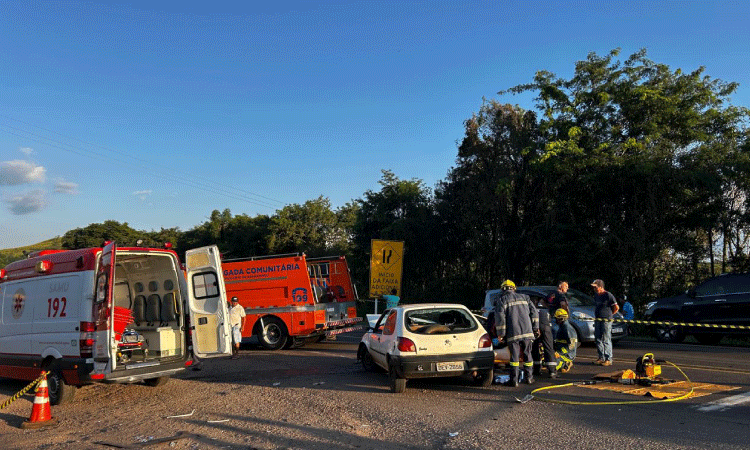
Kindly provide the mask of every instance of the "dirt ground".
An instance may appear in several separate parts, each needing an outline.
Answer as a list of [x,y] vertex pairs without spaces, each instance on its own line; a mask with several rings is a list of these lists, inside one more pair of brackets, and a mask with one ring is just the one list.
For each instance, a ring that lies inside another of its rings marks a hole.
[[[521,404],[514,400],[553,382],[542,376],[533,387],[524,385],[514,389],[496,385],[483,389],[464,379],[410,380],[403,395],[389,392],[387,374],[367,372],[356,361],[357,336],[342,336],[337,340],[276,352],[245,348],[239,360],[224,358],[205,361],[201,371],[185,370],[163,386],[127,385],[93,385],[80,388],[71,404],[52,407],[52,414],[59,419],[59,426],[37,430],[23,430],[18,427],[30,414],[34,397],[29,393],[0,411],[0,449],[88,449],[105,450],[119,447],[157,449],[257,449],[270,450],[303,449],[339,450],[352,449],[432,449],[571,448],[725,449],[746,449],[750,403],[738,404],[725,411],[703,412],[698,408],[720,396],[714,395],[673,403],[640,406],[570,406],[537,401]],[[747,376],[750,370],[744,350],[682,345],[658,349],[660,356],[686,365],[693,381],[722,383],[741,387],[740,394],[748,389]],[[596,357],[594,348],[581,348],[573,373],[563,375],[556,384],[591,378],[600,368],[591,363]],[[655,349],[637,343],[617,347],[617,369],[632,368],[636,356]],[[562,400],[606,400],[611,395],[597,390],[580,388],[558,394]],[[10,397],[26,385],[21,382],[0,378],[0,400]],[[172,437],[184,432],[182,439],[160,443],[158,439]]]
[[[144,448],[194,449],[199,448],[289,449],[433,448],[424,442],[412,445],[395,436],[408,435],[416,424],[423,432],[433,424],[437,433],[448,438],[429,404],[432,396],[412,395],[410,403],[424,403],[425,407],[409,413],[387,404],[394,398],[388,389],[386,375],[366,372],[356,362],[354,347],[334,352],[328,351],[337,346],[336,342],[321,344],[320,350],[309,348],[274,353],[243,349],[240,360],[220,359],[203,362],[201,371],[186,370],[159,388],[142,385],[91,385],[78,389],[74,401],[70,404],[52,407],[52,414],[59,419],[59,426],[37,430],[21,430],[18,425],[29,417],[34,396],[28,394],[0,412],[0,434],[7,449],[40,449],[117,448],[112,445],[140,445],[184,432],[188,437],[169,442],[150,445]],[[2,395],[11,395],[26,384],[10,380],[1,380]]]

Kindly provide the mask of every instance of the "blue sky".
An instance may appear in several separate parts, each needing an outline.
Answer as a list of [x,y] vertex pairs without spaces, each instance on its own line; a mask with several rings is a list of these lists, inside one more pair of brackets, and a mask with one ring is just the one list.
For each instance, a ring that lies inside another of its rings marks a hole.
[[591,52],[602,54],[619,47],[623,58],[645,47],[650,59],[688,72],[704,65],[708,76],[741,84],[731,103],[750,107],[750,2],[635,2],[383,1],[279,2],[132,1],[0,2],[0,249],[28,245],[92,223],[113,219],[147,231],[177,226],[185,231],[205,221],[212,210],[230,208],[233,214],[272,214],[285,205],[323,196],[337,208],[378,186],[382,168],[391,170],[402,179],[419,178],[432,188],[453,167],[464,121],[480,108],[483,97],[533,108],[531,96],[497,96],[498,91],[531,81],[536,71],[544,69],[569,78],[575,63]]

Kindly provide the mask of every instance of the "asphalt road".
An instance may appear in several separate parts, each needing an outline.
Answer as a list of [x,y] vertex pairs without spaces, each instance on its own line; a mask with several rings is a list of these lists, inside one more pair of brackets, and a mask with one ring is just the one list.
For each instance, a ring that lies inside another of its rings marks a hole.
[[[750,349],[679,344],[673,345],[623,341],[614,348],[615,364],[605,371],[635,368],[635,359],[648,351],[679,366],[692,381],[738,387],[732,391],[674,402],[606,405],[549,403],[535,398],[524,405],[515,401],[539,387],[589,379],[604,369],[592,364],[596,354],[594,347],[582,346],[572,372],[555,381],[542,377],[536,384],[513,389],[498,385],[487,388],[475,387],[466,379],[409,380],[405,394],[390,394],[386,373],[365,372],[355,359],[359,336],[352,333],[331,341],[278,352],[244,348],[240,360],[221,359],[206,361],[201,371],[184,371],[163,387],[93,385],[78,390],[74,403],[52,408],[61,423],[57,428],[30,432],[16,428],[28,415],[33,398],[29,394],[0,413],[0,433],[3,437],[3,448],[108,448],[98,442],[106,441],[127,444],[173,435],[178,431],[196,433],[203,438],[186,439],[152,448],[345,449],[425,449],[576,448],[606,449],[613,448],[687,448],[746,449],[750,435]],[[573,402],[642,401],[650,398],[572,386],[542,394],[547,399]],[[0,379],[0,399],[13,394],[26,383]],[[679,371],[664,364],[664,377],[682,379]],[[185,414],[195,412],[187,417],[170,417]]]

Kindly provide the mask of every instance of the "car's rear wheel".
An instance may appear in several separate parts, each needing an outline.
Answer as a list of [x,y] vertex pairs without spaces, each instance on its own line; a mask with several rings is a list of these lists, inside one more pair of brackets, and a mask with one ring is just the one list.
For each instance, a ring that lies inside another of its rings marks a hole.
[[707,345],[715,345],[719,343],[723,337],[723,335],[718,333],[701,333],[694,335],[697,341],[702,344]]
[[[682,327],[677,325],[661,324],[656,324],[653,329],[654,335],[659,342],[668,343],[678,343],[683,341],[686,336]],[[654,319],[657,321],[662,321],[675,322],[676,320],[672,317],[661,317]]]
[[480,386],[484,387],[488,387],[492,385],[493,380],[494,376],[494,369],[490,368],[485,370],[477,371],[477,375],[474,378],[475,383]]
[[391,365],[389,367],[389,376],[390,386],[391,392],[396,393],[401,393],[405,392],[406,386],[406,378],[399,378],[398,374],[396,370],[395,366]]

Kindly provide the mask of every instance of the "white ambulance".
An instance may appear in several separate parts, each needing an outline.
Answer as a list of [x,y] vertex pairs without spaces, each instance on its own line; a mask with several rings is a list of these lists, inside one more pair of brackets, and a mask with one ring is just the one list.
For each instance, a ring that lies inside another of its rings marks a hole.
[[219,252],[216,245],[187,251],[184,273],[174,250],[152,248],[117,248],[113,241],[103,247],[68,251],[50,250],[33,253],[26,259],[9,264],[0,273],[0,377],[35,380],[43,369],[48,371],[49,394],[52,405],[71,401],[76,387],[94,382],[129,383],[140,381],[153,386],[164,384],[171,375],[192,364],[194,355],[205,358],[231,354],[231,334]]

